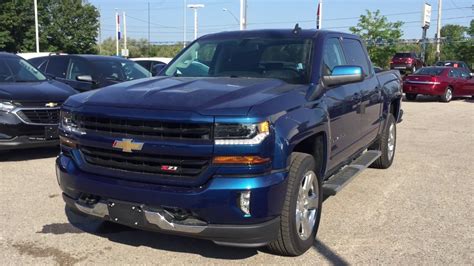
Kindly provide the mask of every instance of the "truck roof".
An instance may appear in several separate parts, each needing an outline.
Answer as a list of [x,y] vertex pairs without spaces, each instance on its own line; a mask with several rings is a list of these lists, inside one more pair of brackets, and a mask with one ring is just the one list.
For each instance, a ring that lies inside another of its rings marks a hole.
[[234,38],[268,37],[292,38],[296,36],[303,38],[315,38],[319,35],[324,35],[337,33],[338,34],[346,37],[359,38],[358,36],[351,34],[339,32],[323,30],[309,29],[301,29],[298,34],[293,33],[294,29],[263,29],[261,30],[256,30],[234,31],[228,31],[217,33],[209,34],[202,37],[199,39],[211,39]]

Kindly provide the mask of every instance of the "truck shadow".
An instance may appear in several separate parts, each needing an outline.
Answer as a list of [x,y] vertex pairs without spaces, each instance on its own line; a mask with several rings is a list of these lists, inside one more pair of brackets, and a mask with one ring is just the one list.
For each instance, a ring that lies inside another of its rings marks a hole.
[[0,162],[5,161],[15,161],[15,162],[32,160],[48,158],[55,157],[59,154],[59,147],[50,147],[48,148],[25,149],[4,151],[0,151]]
[[[243,248],[219,246],[210,241],[185,237],[145,231],[93,218],[80,215],[65,208],[65,211],[69,224],[53,224],[44,226],[42,231],[36,233],[53,234],[74,234],[89,233],[97,236],[106,238],[110,241],[135,247],[144,246],[160,250],[184,253],[189,253],[198,254],[207,258],[233,260],[239,260],[249,258],[257,255],[259,251],[265,253],[271,254],[266,248]],[[334,265],[349,265],[346,261],[334,252],[317,238],[312,248]]]

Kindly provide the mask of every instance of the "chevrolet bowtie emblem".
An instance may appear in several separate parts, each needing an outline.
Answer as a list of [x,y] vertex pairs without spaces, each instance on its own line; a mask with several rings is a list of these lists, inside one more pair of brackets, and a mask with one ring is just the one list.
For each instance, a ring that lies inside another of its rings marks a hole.
[[134,151],[138,151],[142,150],[144,143],[134,142],[133,139],[123,139],[121,140],[115,140],[112,146],[114,148],[120,149],[124,152],[130,153]]
[[58,106],[58,103],[52,102],[48,102],[50,103],[46,103],[45,106],[45,107],[49,107],[52,108]]

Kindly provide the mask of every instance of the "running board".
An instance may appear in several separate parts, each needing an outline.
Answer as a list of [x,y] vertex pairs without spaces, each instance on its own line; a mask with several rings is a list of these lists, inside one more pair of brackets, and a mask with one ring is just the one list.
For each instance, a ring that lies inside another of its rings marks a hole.
[[356,176],[372,164],[376,160],[381,156],[381,151],[370,150],[365,152],[350,164],[345,167],[339,172],[331,177],[323,183],[323,194],[326,196],[333,196],[335,195]]

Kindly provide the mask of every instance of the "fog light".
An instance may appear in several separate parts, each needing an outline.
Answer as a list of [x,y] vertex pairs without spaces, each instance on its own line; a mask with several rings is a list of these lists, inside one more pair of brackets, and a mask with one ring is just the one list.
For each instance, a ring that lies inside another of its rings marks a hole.
[[245,217],[249,217],[251,216],[250,211],[250,199],[251,193],[250,191],[240,192],[240,199],[239,203],[241,211],[243,212]]

